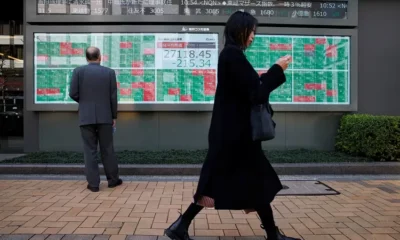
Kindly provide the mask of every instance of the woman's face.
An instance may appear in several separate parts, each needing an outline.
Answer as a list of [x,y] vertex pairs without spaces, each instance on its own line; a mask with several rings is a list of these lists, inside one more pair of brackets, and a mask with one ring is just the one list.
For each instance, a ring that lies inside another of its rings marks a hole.
[[255,34],[255,30],[254,29],[251,31],[246,43],[246,48],[250,46],[254,39]]

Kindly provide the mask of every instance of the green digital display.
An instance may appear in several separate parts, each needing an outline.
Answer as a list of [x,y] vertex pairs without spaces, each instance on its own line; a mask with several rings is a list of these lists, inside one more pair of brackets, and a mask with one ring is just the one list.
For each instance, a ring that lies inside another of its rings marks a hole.
[[218,46],[218,34],[212,33],[91,33],[84,34],[49,33],[36,33],[34,37],[35,49],[35,104],[70,104],[75,102],[69,97],[69,87],[73,69],[86,64],[85,49],[90,46],[97,46],[102,52],[102,65],[116,70],[118,90],[118,101],[122,104],[134,104],[149,103],[208,104],[213,103],[216,88],[217,76]]
[[253,66],[260,74],[264,72],[281,57],[287,55],[291,55],[293,60],[285,72],[287,81],[270,95],[270,103],[282,104],[350,104],[350,37],[336,36],[310,36],[288,35],[265,35],[257,34],[252,44],[246,51],[246,55],[248,59]]
[[[102,64],[115,70],[117,75],[118,93],[118,100],[120,104],[163,103],[186,104],[213,104],[217,81],[218,45],[218,34],[212,33],[87,33],[83,34],[53,33],[35,33],[35,59],[34,63],[35,79],[35,104],[74,104],[73,100],[69,98],[69,86],[73,69],[87,63],[84,54],[86,48],[90,46],[96,46],[100,48],[102,55]],[[248,59],[259,74],[266,72],[281,56],[292,55],[293,61],[285,72],[287,81],[270,95],[270,102],[276,104],[319,104],[350,105],[350,37],[340,36],[271,35],[257,34],[252,44],[245,52]]]

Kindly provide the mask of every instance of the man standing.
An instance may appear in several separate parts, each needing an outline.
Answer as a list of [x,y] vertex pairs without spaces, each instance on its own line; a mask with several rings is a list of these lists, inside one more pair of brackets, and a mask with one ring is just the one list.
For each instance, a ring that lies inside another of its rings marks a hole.
[[117,101],[117,87],[115,71],[109,68],[100,65],[101,59],[100,50],[95,47],[89,47],[86,51],[86,57],[88,64],[74,69],[72,76],[69,94],[70,97],[79,104],[79,118],[81,134],[84,146],[85,171],[88,184],[87,188],[93,192],[99,192],[100,178],[99,169],[97,159],[97,146],[100,146],[101,159],[108,182],[108,187],[112,188],[122,184],[122,180],[119,177],[119,173],[118,164],[114,150],[113,141],[113,131],[116,123],[118,102]]

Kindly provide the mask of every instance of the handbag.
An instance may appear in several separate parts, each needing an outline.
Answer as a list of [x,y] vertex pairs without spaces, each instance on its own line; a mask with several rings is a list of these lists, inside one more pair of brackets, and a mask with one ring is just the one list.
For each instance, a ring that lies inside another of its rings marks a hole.
[[272,118],[272,110],[269,104],[265,103],[266,104],[261,104],[252,106],[251,111],[251,120],[252,136],[252,140],[255,141],[266,141],[271,140],[275,138],[275,127],[276,125]]

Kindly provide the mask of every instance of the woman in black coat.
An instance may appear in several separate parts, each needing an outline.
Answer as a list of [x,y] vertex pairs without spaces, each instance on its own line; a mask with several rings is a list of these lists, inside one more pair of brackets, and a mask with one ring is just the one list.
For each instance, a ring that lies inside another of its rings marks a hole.
[[277,240],[292,239],[281,234],[274,223],[273,212],[270,204],[282,187],[281,183],[276,173],[262,151],[261,142],[252,141],[250,119],[250,111],[253,104],[268,103],[270,93],[286,81],[284,72],[291,60],[290,56],[283,57],[260,77],[246,58],[243,51],[252,43],[257,24],[257,20],[249,14],[244,12],[236,12],[229,19],[226,25],[224,35],[226,43],[220,54],[218,64],[218,82],[208,140],[209,144],[209,150],[202,169],[194,201],[183,214],[164,233],[173,240],[189,240],[188,227],[196,215],[205,207],[214,207],[219,210],[226,209],[234,210],[257,211],[269,240]]

